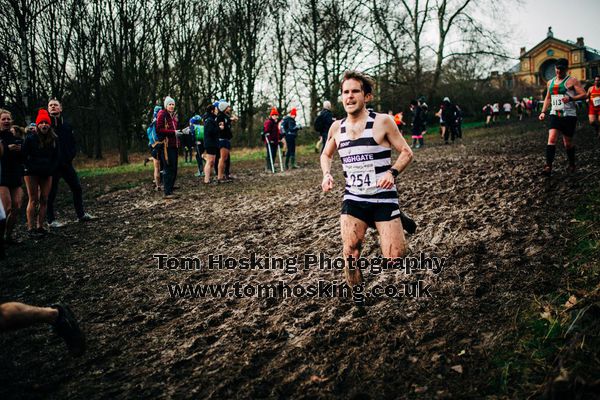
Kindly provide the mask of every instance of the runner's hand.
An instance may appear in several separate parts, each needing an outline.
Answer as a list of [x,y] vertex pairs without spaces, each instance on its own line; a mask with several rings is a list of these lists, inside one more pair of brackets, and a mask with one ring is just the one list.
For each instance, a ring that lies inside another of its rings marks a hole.
[[377,186],[383,189],[389,189],[393,188],[395,184],[395,180],[394,176],[390,173],[385,173],[383,177],[379,179],[378,183],[377,181]]
[[545,119],[545,112],[544,112],[540,113],[540,114],[538,118],[541,122],[542,121]]
[[333,187],[333,179],[331,175],[332,174],[327,174],[323,177],[322,184],[322,189],[325,193],[326,192],[330,191]]

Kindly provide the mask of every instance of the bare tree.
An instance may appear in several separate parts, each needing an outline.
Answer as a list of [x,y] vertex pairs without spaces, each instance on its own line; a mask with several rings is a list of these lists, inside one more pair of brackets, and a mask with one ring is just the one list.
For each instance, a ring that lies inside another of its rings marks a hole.
[[245,137],[248,145],[254,144],[255,135],[253,135],[253,117],[255,113],[255,93],[256,83],[266,55],[264,49],[260,47],[267,32],[265,22],[270,6],[270,0],[247,0],[243,2],[233,2],[222,8],[222,17],[227,30],[227,38],[223,41],[225,56],[231,58],[233,69],[231,77],[234,97],[240,116],[240,130]]
[[[436,59],[429,94],[430,98],[434,99],[443,69],[443,63],[446,59],[457,55],[478,57],[488,56],[505,59],[508,57],[504,44],[496,38],[500,37],[493,28],[497,26],[489,27],[483,22],[483,18],[474,16],[478,9],[484,8],[488,13],[499,16],[500,7],[497,3],[490,0],[435,0],[435,11],[437,20],[438,40],[435,55]],[[447,40],[454,34],[455,41],[449,46]],[[507,3],[502,4],[505,8]],[[496,21],[501,19],[497,17]]]
[[154,27],[143,22],[153,21],[154,15],[154,10],[146,6],[145,1],[141,0],[106,0],[105,5],[106,9],[104,13],[105,20],[103,37],[105,41],[107,67],[106,86],[107,106],[111,114],[115,116],[117,141],[119,150],[119,160],[121,164],[129,162],[128,154],[132,139],[135,135],[136,130],[141,130],[140,118],[144,115],[148,96],[153,90],[148,84],[148,72],[146,67],[149,63],[153,53],[148,43],[150,32]]

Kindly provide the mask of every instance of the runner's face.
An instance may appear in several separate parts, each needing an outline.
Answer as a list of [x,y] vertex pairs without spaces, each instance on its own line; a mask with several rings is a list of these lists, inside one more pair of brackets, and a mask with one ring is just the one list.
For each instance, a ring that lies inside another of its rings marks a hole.
[[173,112],[175,108],[175,104],[173,103],[169,103],[166,108],[168,112]]
[[362,88],[361,82],[357,80],[353,79],[349,79],[344,81],[342,89],[342,101],[345,111],[349,114],[355,114],[361,111],[365,108],[366,101],[366,97]]
[[58,115],[62,112],[62,108],[61,103],[55,100],[51,100],[48,104],[48,110],[49,114],[54,115]]
[[596,77],[594,81],[596,87],[600,87],[600,77]]
[[561,68],[555,67],[556,76],[560,79],[564,78],[566,74],[567,69],[565,68]]
[[3,130],[9,130],[12,124],[12,119],[9,113],[4,113],[0,115],[0,129]]

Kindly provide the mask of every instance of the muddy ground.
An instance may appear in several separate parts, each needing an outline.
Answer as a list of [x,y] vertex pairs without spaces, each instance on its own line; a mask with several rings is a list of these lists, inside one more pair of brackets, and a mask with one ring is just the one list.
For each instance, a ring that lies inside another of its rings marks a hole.
[[[436,275],[430,271],[409,275],[397,270],[365,275],[367,287],[422,280],[431,286],[431,298],[368,299],[365,316],[360,317],[351,298],[198,298],[170,299],[168,283],[223,284],[238,281],[249,284],[285,281],[292,285],[307,285],[321,280],[342,282],[341,271],[310,268],[291,274],[284,271],[213,270],[187,271],[158,270],[153,253],[205,259],[212,253],[238,258],[256,254],[288,257],[322,252],[331,257],[340,256],[339,216],[342,180],[340,162],[334,164],[337,188],[334,194],[322,194],[316,155],[300,159],[301,169],[271,176],[258,161],[234,164],[235,184],[201,186],[190,168],[182,170],[178,181],[180,200],[166,201],[153,191],[149,173],[90,178],[83,180],[87,207],[101,218],[87,224],[72,223],[41,240],[29,240],[9,251],[9,259],[0,266],[0,301],[14,300],[39,305],[62,301],[71,305],[87,334],[89,349],[85,356],[76,360],[66,353],[62,342],[42,326],[0,336],[0,398],[90,399],[181,398],[519,398],[540,394],[541,380],[500,387],[502,367],[495,356],[512,347],[522,307],[559,287],[564,252],[569,239],[564,233],[575,206],[590,189],[599,187],[600,146],[588,128],[578,133],[580,171],[567,175],[564,150],[559,146],[554,177],[545,180],[539,174],[544,161],[545,129],[537,123],[466,132],[462,143],[449,146],[434,144],[415,152],[415,161],[398,180],[400,204],[419,224],[416,234],[407,237],[410,253],[447,258],[444,270]],[[362,254],[371,258],[379,254],[377,235],[369,229]],[[74,218],[65,187],[61,186],[60,207],[65,218]]]

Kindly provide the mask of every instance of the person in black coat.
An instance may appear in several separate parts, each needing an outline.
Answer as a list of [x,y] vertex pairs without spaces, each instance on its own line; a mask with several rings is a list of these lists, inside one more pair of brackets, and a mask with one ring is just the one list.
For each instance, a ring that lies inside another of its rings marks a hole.
[[206,163],[204,167],[204,184],[210,184],[210,177],[214,167],[216,157],[219,152],[219,130],[216,121],[217,108],[212,104],[207,107],[206,112],[202,117],[204,121],[204,145],[206,153],[205,157]]
[[321,138],[321,153],[322,153],[327,141],[329,129],[335,120],[331,111],[331,101],[323,101],[323,108],[320,112],[315,121],[315,128],[319,134]]
[[12,231],[18,216],[19,211],[21,207],[24,194],[22,189],[24,172],[23,162],[21,149],[23,143],[23,139],[17,135],[19,127],[13,126],[11,129],[12,117],[10,112],[6,110],[0,110],[0,141],[4,150],[0,156],[0,198],[6,214],[6,220],[5,229],[0,228],[0,236],[5,237],[8,244],[15,241],[12,237]]
[[[22,146],[22,155],[25,166],[25,181],[29,200],[26,212],[28,232],[32,236],[38,236],[46,233],[43,225],[46,215],[49,194],[51,189],[53,177],[60,162],[60,146],[58,137],[50,125],[51,121],[48,112],[44,109],[40,110],[36,119],[36,132],[28,134]],[[36,220],[35,213],[39,206],[39,212]]]
[[51,120],[51,126],[59,139],[60,152],[61,156],[59,163],[52,180],[52,187],[48,199],[48,206],[47,215],[48,223],[51,228],[58,228],[64,225],[56,220],[54,209],[54,202],[57,194],[59,181],[62,177],[70,188],[73,195],[74,206],[78,220],[82,222],[91,220],[95,218],[84,210],[82,188],[76,171],[72,163],[77,153],[75,141],[72,128],[64,119],[62,115],[62,105],[57,99],[51,99],[48,104],[48,110]]

